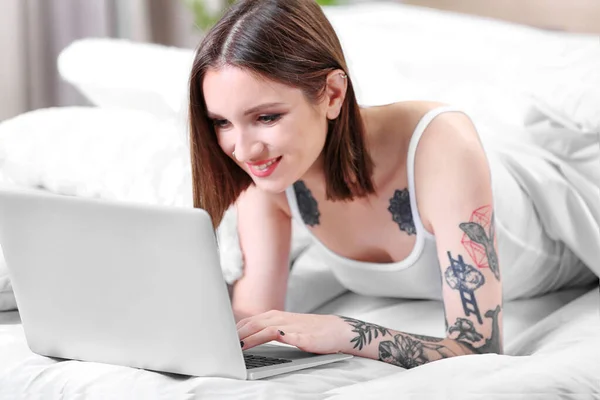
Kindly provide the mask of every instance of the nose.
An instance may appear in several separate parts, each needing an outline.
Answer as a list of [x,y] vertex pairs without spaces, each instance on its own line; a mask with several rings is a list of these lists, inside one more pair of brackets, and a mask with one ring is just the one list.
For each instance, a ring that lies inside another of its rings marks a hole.
[[250,162],[260,160],[261,155],[265,149],[265,145],[261,141],[246,132],[244,133],[239,132],[238,136],[233,150],[235,159],[240,162]]

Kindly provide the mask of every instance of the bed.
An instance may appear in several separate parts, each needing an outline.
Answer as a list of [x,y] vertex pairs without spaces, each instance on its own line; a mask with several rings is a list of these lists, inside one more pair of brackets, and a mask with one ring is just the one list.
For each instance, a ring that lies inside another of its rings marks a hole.
[[[228,399],[403,398],[600,399],[600,295],[597,278],[600,274],[600,148],[599,144],[600,118],[596,110],[600,100],[600,47],[596,36],[543,31],[519,25],[399,4],[370,3],[325,9],[343,44],[361,105],[369,106],[410,99],[433,99],[462,106],[477,122],[488,146],[504,149],[505,159],[537,205],[554,239],[568,248],[588,266],[589,277],[572,286],[553,288],[531,298],[517,291],[505,293],[504,330],[506,355],[491,354],[451,358],[408,370],[376,361],[359,358],[255,382],[236,381],[222,378],[193,378],[88,362],[59,361],[33,354],[28,348],[6,271],[0,258],[0,315],[0,398],[209,398]],[[48,191],[60,194],[189,207],[191,203],[190,171],[185,138],[185,85],[193,51],[103,39],[91,39],[72,44],[58,59],[60,74],[94,102],[95,107],[67,107],[34,111],[0,123],[0,185]],[[291,256],[292,270],[286,307],[290,311],[345,315],[399,330],[443,337],[443,308],[439,301],[365,297],[345,290],[304,235],[295,229]],[[228,213],[218,231],[224,279],[231,283],[242,274],[233,213]],[[533,148],[544,153],[548,169],[526,161]],[[103,65],[100,60],[116,60],[121,61]]]
[[[188,378],[123,367],[73,361],[58,362],[32,353],[28,350],[17,311],[0,314],[0,398],[78,398],[194,398],[236,399],[395,398],[460,399],[495,398],[549,399],[554,398],[597,399],[600,355],[598,343],[598,288],[582,288],[560,291],[538,298],[511,302],[505,305],[506,356],[488,355],[462,357],[436,362],[409,371],[377,361],[359,358],[259,381],[248,382],[219,378]],[[431,301],[400,301],[396,299],[377,299],[346,293],[316,311],[327,313],[338,313],[400,329],[437,335],[443,332],[441,304]]]

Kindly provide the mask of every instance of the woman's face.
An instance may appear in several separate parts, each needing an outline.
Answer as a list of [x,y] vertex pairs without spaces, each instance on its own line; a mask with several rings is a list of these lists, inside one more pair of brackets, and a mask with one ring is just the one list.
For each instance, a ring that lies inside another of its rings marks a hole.
[[318,104],[311,104],[301,90],[283,84],[260,78],[240,68],[226,66],[221,68],[208,70],[203,81],[203,90],[209,118],[213,123],[221,149],[249,174],[259,188],[274,193],[279,193],[298,180],[313,166],[321,153],[326,139],[329,110],[327,98]]

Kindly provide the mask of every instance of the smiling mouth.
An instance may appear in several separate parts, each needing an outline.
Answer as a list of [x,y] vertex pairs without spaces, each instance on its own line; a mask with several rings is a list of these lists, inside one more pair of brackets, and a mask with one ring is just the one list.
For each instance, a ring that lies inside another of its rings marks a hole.
[[261,178],[266,178],[274,172],[282,158],[282,156],[268,161],[261,164],[247,164],[251,173],[255,176]]
[[272,165],[279,161],[282,157],[281,156],[265,163],[259,165],[253,164],[255,165],[251,165],[251,167],[259,171],[265,171]]

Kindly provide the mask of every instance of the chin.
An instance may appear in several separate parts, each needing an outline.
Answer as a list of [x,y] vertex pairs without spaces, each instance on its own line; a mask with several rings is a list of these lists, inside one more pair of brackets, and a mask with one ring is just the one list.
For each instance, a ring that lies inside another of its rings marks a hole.
[[282,179],[273,180],[267,179],[253,178],[253,181],[256,186],[257,187],[262,190],[269,193],[276,194],[283,193],[288,187],[292,185],[288,180]]

